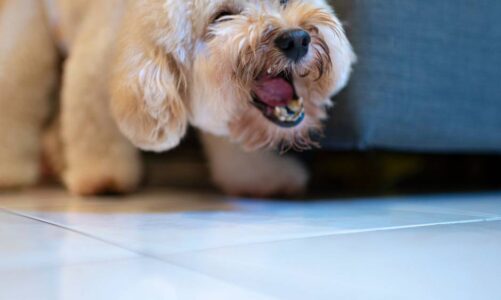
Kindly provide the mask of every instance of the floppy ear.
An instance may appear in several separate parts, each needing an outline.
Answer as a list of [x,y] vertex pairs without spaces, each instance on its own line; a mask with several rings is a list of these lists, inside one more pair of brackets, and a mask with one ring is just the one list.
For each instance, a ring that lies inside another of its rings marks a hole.
[[122,26],[116,48],[110,88],[111,98],[111,106],[115,119],[124,135],[131,140],[133,144],[144,150],[161,152],[177,147],[186,132],[188,121],[187,109],[183,100],[185,87],[185,82],[181,64],[177,61],[176,56],[155,43],[152,39],[148,26],[141,26],[140,20],[126,20]]

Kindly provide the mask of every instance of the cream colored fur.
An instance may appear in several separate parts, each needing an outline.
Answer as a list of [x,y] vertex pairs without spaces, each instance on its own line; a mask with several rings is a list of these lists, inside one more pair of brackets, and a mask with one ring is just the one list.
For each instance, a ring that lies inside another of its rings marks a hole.
[[31,185],[37,181],[39,174],[40,139],[42,126],[49,112],[49,97],[56,82],[56,53],[50,38],[49,30],[46,24],[42,6],[39,1],[25,0],[3,0],[0,4],[0,187],[9,188]]
[[[58,53],[65,56],[61,93],[60,113],[45,140],[50,162],[60,171],[69,190],[76,194],[87,195],[105,192],[129,192],[136,188],[141,179],[142,169],[138,148],[151,151],[165,151],[175,147],[182,141],[189,123],[202,130],[215,182],[228,193],[265,196],[277,194],[296,194],[304,189],[308,178],[306,170],[294,159],[280,156],[269,149],[281,145],[300,148],[309,147],[309,132],[318,129],[330,103],[329,98],[346,84],[355,57],[340,23],[324,0],[291,0],[285,5],[276,0],[0,0],[0,189],[31,185],[38,180],[42,129],[51,107],[49,99],[57,84]],[[296,90],[305,100],[306,118],[302,125],[292,129],[280,128],[267,120],[250,103],[250,89],[257,74],[271,67],[277,72],[287,69],[293,74]],[[312,35],[311,53],[298,64],[290,64],[273,46],[272,41],[282,30],[302,28]],[[212,22],[220,10],[229,10],[234,14],[222,23]],[[246,154],[243,149],[255,151]]]

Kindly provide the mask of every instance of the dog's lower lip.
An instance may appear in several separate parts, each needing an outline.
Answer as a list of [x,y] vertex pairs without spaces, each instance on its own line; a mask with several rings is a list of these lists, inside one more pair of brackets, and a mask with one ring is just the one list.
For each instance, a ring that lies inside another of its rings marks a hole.
[[271,76],[269,71],[261,78],[265,77],[267,81],[273,81],[282,79],[282,86],[284,79],[291,86],[284,90],[292,89],[292,94],[289,95],[291,99],[284,101],[283,99],[280,101],[263,101],[257,94],[253,92],[253,100],[252,102],[255,107],[260,110],[263,115],[270,121],[279,126],[285,128],[293,128],[301,124],[305,117],[303,102],[303,99],[297,95],[293,81],[285,72],[281,73],[277,76],[273,77]]

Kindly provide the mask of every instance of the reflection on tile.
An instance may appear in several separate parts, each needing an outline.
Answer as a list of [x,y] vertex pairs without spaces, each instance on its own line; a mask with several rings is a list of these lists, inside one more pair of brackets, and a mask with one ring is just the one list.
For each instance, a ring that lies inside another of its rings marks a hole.
[[397,202],[409,209],[416,211],[432,211],[441,213],[464,214],[472,215],[482,217],[492,217],[501,216],[501,193],[484,193],[482,194],[462,194],[438,196],[414,197],[409,198],[403,197]]
[[272,299],[258,293],[246,290],[220,280],[167,264],[147,259],[136,259],[113,262],[43,269],[7,271],[0,269],[0,299],[47,300],[57,299],[86,300],[108,300],[112,299],[129,300],[143,299],[148,300],[206,299],[247,299],[251,300]]
[[383,212],[385,211],[407,211],[431,213],[474,216],[479,217],[490,217],[501,216],[501,193],[478,193],[476,194],[448,194],[444,195],[400,196],[369,198],[339,199],[328,199],[304,205],[306,203],[297,203],[293,204],[281,202],[274,203],[250,201],[238,201],[242,206],[256,210],[285,214],[303,214],[314,211],[318,214],[323,205],[352,209],[370,210]]
[[160,189],[151,191],[143,191],[139,194],[134,194],[126,196],[108,197],[89,197],[83,198],[69,195],[64,189],[58,188],[46,188],[42,189],[29,190],[21,193],[0,194],[0,207],[13,210],[20,209],[29,209],[38,211],[59,212],[63,213],[70,212],[93,213],[103,214],[110,213],[124,213],[133,212],[137,213],[160,212],[172,212],[189,210],[194,211],[216,210],[219,211],[231,210],[231,205],[221,200],[221,196],[208,193],[197,193],[174,190],[164,190]]
[[35,268],[47,266],[55,266],[96,261],[103,261],[135,257],[136,255],[130,252],[78,234],[73,232],[28,219],[5,213],[0,211],[0,270],[10,270],[20,268]]
[[440,213],[407,209],[401,200],[388,200],[378,199],[308,202],[286,202],[260,201],[217,198],[194,193],[165,192],[129,197],[124,201],[95,198],[88,201],[80,199],[71,199],[64,201],[57,193],[50,197],[44,196],[33,208],[21,200],[16,204],[4,204],[18,212],[80,231],[143,253],[158,256],[181,252],[263,242],[309,237],[371,229],[479,219],[466,214]]
[[501,294],[501,221],[435,226],[354,234],[330,236],[232,247],[168,256],[169,261],[281,299],[473,299],[498,299]]

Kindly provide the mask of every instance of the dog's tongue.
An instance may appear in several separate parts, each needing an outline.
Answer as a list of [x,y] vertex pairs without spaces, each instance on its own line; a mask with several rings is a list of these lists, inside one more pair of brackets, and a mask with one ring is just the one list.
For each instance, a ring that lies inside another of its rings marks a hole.
[[292,85],[288,81],[281,77],[273,77],[266,75],[258,79],[253,90],[253,91],[259,99],[259,100],[272,107],[281,106],[286,106],[290,101],[294,100],[294,90]]

